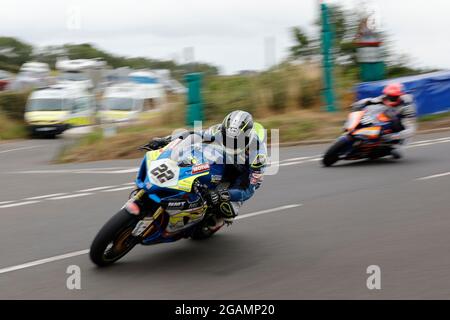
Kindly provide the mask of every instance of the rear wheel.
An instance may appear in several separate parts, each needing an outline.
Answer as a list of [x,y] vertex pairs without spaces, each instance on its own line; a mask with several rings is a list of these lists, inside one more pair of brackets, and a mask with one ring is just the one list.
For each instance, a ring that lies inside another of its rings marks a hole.
[[131,215],[124,209],[122,209],[111,218],[100,230],[92,243],[90,250],[90,258],[96,265],[101,267],[109,265],[120,259],[130,251],[139,241],[137,237],[135,237],[131,234],[139,219]]
[[339,160],[339,156],[342,152],[347,146],[348,141],[344,139],[340,139],[334,143],[327,151],[324,156],[322,160],[323,166],[327,167],[331,166]]

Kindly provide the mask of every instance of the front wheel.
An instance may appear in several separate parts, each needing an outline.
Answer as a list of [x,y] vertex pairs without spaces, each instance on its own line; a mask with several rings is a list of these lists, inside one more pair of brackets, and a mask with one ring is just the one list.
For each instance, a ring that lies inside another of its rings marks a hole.
[[90,252],[90,258],[97,266],[102,267],[112,264],[127,254],[139,241],[137,237],[135,237],[131,234],[139,219],[131,215],[124,209],[122,209],[111,218],[101,229],[96,236],[91,245]]
[[346,139],[340,138],[342,139],[337,140],[327,151],[324,156],[322,160],[323,166],[327,167],[331,166],[339,160],[339,155],[344,151],[347,146],[348,142]]

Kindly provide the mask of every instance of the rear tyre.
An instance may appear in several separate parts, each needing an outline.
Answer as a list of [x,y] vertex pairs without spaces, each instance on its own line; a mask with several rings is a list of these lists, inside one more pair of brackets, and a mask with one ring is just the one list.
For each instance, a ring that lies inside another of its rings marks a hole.
[[327,151],[324,156],[322,160],[322,164],[326,167],[332,166],[335,163],[339,160],[339,156],[342,151],[347,147],[347,141],[343,139],[340,139],[334,143]]
[[402,158],[403,157],[400,151],[396,150],[397,149],[392,149],[390,152],[390,153],[393,158],[393,159],[398,160]]
[[91,245],[90,252],[90,257],[93,263],[100,267],[108,266],[121,258],[129,252],[139,241],[138,237],[133,237],[131,233],[139,220],[138,218],[131,215],[124,209],[122,209],[111,218],[101,229],[96,236]]

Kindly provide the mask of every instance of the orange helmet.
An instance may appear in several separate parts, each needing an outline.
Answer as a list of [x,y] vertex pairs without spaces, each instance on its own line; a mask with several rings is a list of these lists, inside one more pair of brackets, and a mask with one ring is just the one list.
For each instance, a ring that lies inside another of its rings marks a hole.
[[398,106],[401,102],[401,96],[404,95],[404,88],[402,84],[400,83],[393,83],[386,86],[383,91],[384,96],[383,100],[386,105],[393,107]]

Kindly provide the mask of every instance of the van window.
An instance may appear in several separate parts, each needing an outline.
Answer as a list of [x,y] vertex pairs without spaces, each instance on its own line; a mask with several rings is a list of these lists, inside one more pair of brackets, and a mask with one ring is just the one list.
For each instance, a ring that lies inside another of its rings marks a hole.
[[31,99],[28,104],[27,109],[29,111],[61,111],[63,107],[63,100],[61,99],[46,99],[42,98],[44,99]]
[[72,99],[67,99],[65,100],[64,101],[64,110],[66,110],[72,112],[73,112],[74,106],[74,100]]
[[131,111],[133,108],[134,104],[134,100],[130,98],[105,98],[103,101],[103,109],[108,110]]
[[81,97],[76,99],[75,98],[73,112],[80,112],[85,111],[90,109],[90,98],[88,97]]
[[64,72],[61,77],[62,80],[73,81],[84,81],[88,80],[88,78],[84,73],[78,72],[73,72],[67,71],[69,72]]

